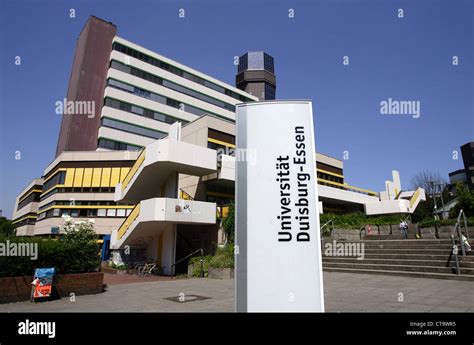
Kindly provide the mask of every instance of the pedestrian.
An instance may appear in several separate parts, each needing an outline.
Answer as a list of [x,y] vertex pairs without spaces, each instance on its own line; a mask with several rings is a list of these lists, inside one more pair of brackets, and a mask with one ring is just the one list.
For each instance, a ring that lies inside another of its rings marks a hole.
[[402,234],[403,238],[404,239],[408,239],[408,234],[407,229],[408,231],[408,226],[406,222],[404,220],[400,220],[399,227],[400,230]]
[[464,232],[463,232],[461,236],[461,240],[462,244],[464,247],[466,251],[467,252],[471,252],[471,246],[468,241],[468,240],[465,235]]

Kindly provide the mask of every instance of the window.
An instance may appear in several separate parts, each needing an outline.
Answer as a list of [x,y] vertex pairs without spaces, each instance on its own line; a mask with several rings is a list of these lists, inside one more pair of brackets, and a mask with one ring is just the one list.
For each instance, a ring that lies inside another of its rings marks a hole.
[[107,216],[110,217],[115,217],[116,215],[116,209],[107,209]]
[[[106,97],[105,102],[105,106],[108,106],[117,109],[129,112],[145,117],[155,119],[155,120],[171,124],[177,121],[178,119],[168,115],[163,114],[147,109],[143,108],[133,105],[120,101],[111,99]],[[188,121],[183,120],[178,120],[185,125]]]
[[100,217],[105,217],[106,215],[106,209],[98,209],[97,212],[97,216]]
[[61,171],[57,173],[47,181],[44,183],[43,188],[44,191],[48,191],[50,189],[54,186],[60,184],[64,184],[65,180],[66,173],[65,171]]
[[138,126],[104,117],[102,120],[102,126],[112,128],[131,133],[156,139],[160,139],[167,135],[166,133],[151,129]]
[[115,50],[138,59],[179,76],[212,89],[218,92],[223,93],[231,97],[244,102],[252,100],[242,95],[205,79],[197,76],[164,62],[150,56],[148,56],[114,41],[112,49]]
[[117,217],[125,217],[126,215],[126,209],[117,209]]
[[[99,138],[98,145],[98,147],[113,150],[127,150],[132,151],[141,149],[141,147],[135,145],[119,142],[112,140],[103,138]],[[100,190],[102,191],[100,192],[106,192],[104,191]]]

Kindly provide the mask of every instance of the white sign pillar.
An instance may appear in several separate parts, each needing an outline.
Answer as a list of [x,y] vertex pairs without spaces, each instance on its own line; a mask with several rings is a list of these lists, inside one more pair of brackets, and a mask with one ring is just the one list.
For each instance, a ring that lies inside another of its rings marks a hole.
[[323,312],[324,306],[318,197],[317,189],[312,106],[310,101],[268,101],[237,105],[236,122],[237,127],[236,136],[237,141],[236,154],[236,268],[235,273],[236,295],[236,312]]

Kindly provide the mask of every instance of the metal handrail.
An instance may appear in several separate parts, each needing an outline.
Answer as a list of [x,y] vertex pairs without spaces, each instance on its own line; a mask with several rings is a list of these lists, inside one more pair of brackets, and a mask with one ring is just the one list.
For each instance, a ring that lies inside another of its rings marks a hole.
[[334,229],[334,219],[331,219],[329,220],[320,227],[320,232],[322,236],[323,232],[323,229],[330,224],[331,226],[330,232],[331,236]]
[[361,240],[362,238],[362,231],[366,232],[365,233],[364,237],[365,236],[367,236],[367,232],[366,225],[363,225],[359,230],[359,236]]
[[203,278],[204,276],[203,257],[203,249],[201,248],[189,254],[183,258],[177,261],[173,264],[172,263],[171,268],[182,262],[188,258],[199,252],[200,252],[201,259],[200,260],[201,268],[201,272],[200,277]]
[[454,255],[455,263],[456,274],[460,274],[460,269],[458,256],[457,251],[457,247],[455,243],[454,236],[455,235],[451,235],[451,241],[452,247],[451,245],[451,250],[446,267],[449,267],[452,258]]
[[453,239],[456,234],[461,247],[462,256],[466,256],[466,251],[465,246],[460,228],[461,228],[461,217],[463,217],[463,221],[466,235],[466,239],[469,240],[469,235],[467,225],[467,221],[463,209],[461,209],[458,215],[456,223],[452,231],[451,235]]

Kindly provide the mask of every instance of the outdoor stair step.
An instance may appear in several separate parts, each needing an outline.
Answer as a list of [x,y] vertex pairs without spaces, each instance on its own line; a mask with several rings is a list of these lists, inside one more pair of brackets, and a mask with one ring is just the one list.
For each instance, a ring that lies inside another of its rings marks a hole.
[[474,281],[474,275],[456,274],[433,273],[425,272],[396,271],[389,271],[381,269],[373,269],[369,270],[361,269],[346,268],[332,267],[323,267],[323,270],[327,272],[338,272],[349,273],[370,274],[385,275],[404,276],[416,278],[423,278],[442,279],[453,280]]
[[397,243],[414,244],[412,243],[420,244],[424,243],[441,244],[451,244],[451,240],[449,239],[417,239],[411,238],[406,240],[402,239],[387,239],[389,240],[378,239],[372,238],[374,239],[370,239],[364,238],[366,239],[359,240],[359,242],[364,242],[371,243],[375,242],[386,243],[394,243],[399,242]]
[[[431,249],[409,248],[399,249],[385,248],[365,248],[365,253],[368,254],[384,254],[382,253],[391,254],[432,254],[445,255],[449,255],[450,251],[448,248],[448,250],[444,249]],[[324,249],[323,247],[323,251],[324,253]]]
[[[370,269],[383,269],[389,271],[405,271],[420,272],[443,273],[450,273],[454,270],[452,267],[426,266],[413,266],[407,265],[385,264],[370,264],[358,262],[347,263],[323,262],[324,267],[344,267],[349,268]],[[474,269],[467,268],[463,268],[461,273],[468,275],[474,275]]]
[[[346,242],[367,243],[371,244],[378,243],[402,243],[406,245],[431,244],[447,244],[451,245],[451,240],[449,239],[406,239],[408,240],[400,239],[390,239],[384,240],[378,239],[374,239],[372,240],[361,240],[351,241],[343,240],[345,241],[337,240],[335,241],[338,242]],[[332,242],[331,238],[326,238],[326,242]]]
[[[323,264],[331,262],[342,263],[356,263],[379,264],[398,265],[421,266],[425,266],[446,267],[447,259],[441,260],[422,260],[400,259],[381,259],[365,258],[360,260],[356,257],[339,257],[323,256]],[[460,262],[460,267],[470,268],[474,269],[474,262]]]
[[[365,253],[365,258],[382,259],[398,259],[425,260],[447,260],[449,256],[449,254],[448,253],[438,254],[439,255],[433,254],[421,254],[417,253],[411,254],[403,254],[397,253],[389,254],[381,253],[377,254],[371,253]],[[325,257],[324,254],[323,257]]]
[[425,250],[426,249],[446,249],[449,251],[451,247],[451,245],[439,244],[431,244],[411,245],[407,245],[394,243],[390,244],[378,244],[380,243],[374,244],[364,243],[364,245],[365,249],[378,248],[402,249],[408,249],[417,248]]

